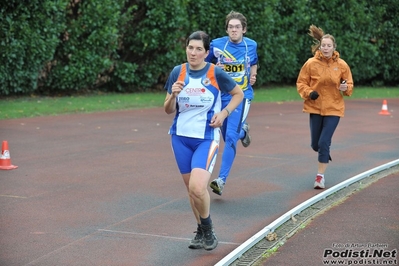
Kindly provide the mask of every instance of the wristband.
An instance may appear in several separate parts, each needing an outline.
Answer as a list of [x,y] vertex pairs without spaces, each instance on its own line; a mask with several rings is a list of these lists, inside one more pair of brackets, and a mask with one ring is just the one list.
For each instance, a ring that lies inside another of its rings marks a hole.
[[228,114],[229,117],[231,113],[231,112],[228,108],[224,108],[224,111],[225,109]]

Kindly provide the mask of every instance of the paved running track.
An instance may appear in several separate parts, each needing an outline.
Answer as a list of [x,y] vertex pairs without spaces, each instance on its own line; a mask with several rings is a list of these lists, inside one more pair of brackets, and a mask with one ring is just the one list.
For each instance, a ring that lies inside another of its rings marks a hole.
[[[239,145],[237,157],[222,197],[211,193],[211,213],[220,245],[213,251],[187,249],[188,242],[194,235],[195,226],[185,189],[173,157],[167,132],[173,117],[164,113],[163,108],[5,120],[0,120],[0,140],[8,140],[12,164],[17,165],[17,170],[0,170],[0,265],[58,265],[132,265],[137,266],[174,265],[181,266],[213,265],[259,231],[289,210],[320,192],[312,188],[317,166],[317,154],[311,149],[307,114],[302,113],[302,102],[253,103],[249,117],[253,142],[247,149]],[[331,151],[332,160],[326,172],[326,186],[330,187],[360,173],[399,158],[399,99],[388,99],[389,116],[379,115],[383,100],[350,100],[346,101],[346,115],[341,121],[334,136]],[[217,178],[217,167],[211,178]]]

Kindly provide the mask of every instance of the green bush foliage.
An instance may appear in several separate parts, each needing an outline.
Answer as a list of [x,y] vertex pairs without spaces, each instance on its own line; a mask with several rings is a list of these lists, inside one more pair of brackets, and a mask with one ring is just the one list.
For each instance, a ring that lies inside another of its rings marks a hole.
[[7,95],[11,94],[15,95],[31,93],[35,91],[38,87],[38,80],[41,78],[42,70],[45,66],[47,61],[51,60],[60,41],[59,36],[61,32],[65,27],[64,15],[65,1],[51,1],[33,0],[29,1],[9,0],[2,3],[0,9],[0,58],[1,62],[0,69],[0,95]]
[[173,66],[186,61],[184,45],[186,37],[195,30],[204,30],[213,38],[225,35],[225,15],[232,10],[241,12],[248,18],[247,36],[258,42],[259,65],[257,86],[266,86],[273,83],[294,85],[299,71],[304,62],[312,56],[310,48],[313,41],[308,35],[309,25],[314,24],[335,37],[341,57],[350,65],[356,85],[388,85],[397,86],[399,82],[399,54],[396,44],[399,40],[399,2],[395,0],[322,0],[318,1],[304,0],[235,1],[185,0],[160,1],[156,0],[39,0],[26,1],[8,0],[0,9],[0,95],[44,94],[48,95],[82,93],[93,90],[131,92],[161,90]]
[[66,22],[66,26],[61,33],[61,41],[54,54],[53,60],[49,62],[45,78],[41,79],[42,83],[41,92],[46,93],[68,93],[97,88],[109,82],[108,75],[114,68],[114,61],[118,58],[115,53],[118,46],[119,32],[118,27],[124,0],[102,0],[100,1],[70,1],[65,10]]
[[[112,74],[111,82],[107,86],[109,90],[114,90],[127,92],[136,91],[146,91],[164,83],[169,72],[174,65],[181,63],[185,60],[184,44],[189,24],[189,18],[184,7],[188,5],[188,1],[182,0],[159,1],[157,0],[148,0],[146,1],[138,1],[132,15],[127,16],[123,26],[120,27],[121,44],[117,52],[120,59],[116,66],[117,72]],[[129,68],[127,64],[133,64],[134,68]]]

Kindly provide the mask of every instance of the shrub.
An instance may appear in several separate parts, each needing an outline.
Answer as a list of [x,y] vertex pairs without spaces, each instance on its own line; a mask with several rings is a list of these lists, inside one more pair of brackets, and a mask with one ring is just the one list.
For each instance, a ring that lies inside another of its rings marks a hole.
[[59,42],[59,34],[65,26],[64,13],[65,1],[51,1],[35,0],[27,1],[9,0],[2,3],[0,10],[0,56],[2,64],[0,66],[0,94],[7,95],[12,94],[16,95],[21,94],[32,93],[37,87],[43,65],[53,57],[56,48]]
[[113,71],[117,57],[116,51],[118,46],[119,34],[118,28],[121,15],[121,11],[125,0],[106,0],[84,1],[70,1],[66,9],[66,25],[61,34],[62,42],[59,43],[51,61],[48,62],[44,77],[41,79],[42,83],[39,92],[48,94],[61,93],[63,94],[81,91],[90,90],[101,86],[109,81],[109,73]]
[[273,83],[294,85],[300,68],[311,55],[312,39],[307,35],[310,24],[314,24],[336,37],[339,53],[352,69],[355,84],[399,85],[398,51],[396,44],[399,40],[399,2],[394,0],[346,0],[321,0],[317,1],[303,0],[236,1],[188,0],[159,1],[155,0],[40,0],[24,1],[10,0],[0,6],[0,57],[2,61],[0,68],[0,95],[17,95],[33,93],[44,94],[67,94],[98,90],[122,92],[161,90],[173,66],[186,61],[184,45],[186,37],[195,30],[204,30],[213,38],[225,35],[225,16],[232,10],[243,13],[248,19],[247,37],[254,39],[258,44],[259,67],[256,86],[264,86]]

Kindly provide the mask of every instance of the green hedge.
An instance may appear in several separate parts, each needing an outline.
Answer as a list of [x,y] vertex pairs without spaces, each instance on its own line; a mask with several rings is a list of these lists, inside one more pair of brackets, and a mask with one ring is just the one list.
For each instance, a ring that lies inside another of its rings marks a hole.
[[185,61],[184,41],[187,36],[194,30],[204,30],[215,38],[226,34],[224,26],[226,14],[233,9],[243,13],[249,19],[247,36],[258,41],[259,66],[257,87],[272,84],[294,84],[301,66],[311,55],[312,39],[307,35],[310,24],[315,24],[336,37],[338,48],[342,58],[350,64],[356,85],[399,85],[399,54],[397,46],[399,39],[399,2],[395,0],[346,0],[322,0],[318,1],[302,0],[237,1],[181,0],[162,1],[154,0],[93,0],[89,1],[79,0],[34,0],[28,1],[8,0],[0,9],[0,95],[23,95],[30,94],[63,95],[97,90],[123,92],[161,90],[172,67]]
[[3,2],[0,9],[0,57],[1,61],[0,70],[0,95],[19,94],[33,93],[41,85],[37,82],[45,76],[45,71],[41,70],[46,68],[48,62],[53,58],[56,48],[60,42],[59,35],[65,27],[65,1],[42,1],[37,0],[27,1],[9,0]]
[[42,80],[42,88],[39,89],[44,93],[56,92],[73,92],[85,89],[91,89],[101,87],[109,81],[107,76],[109,72],[113,71],[115,61],[117,57],[115,52],[118,46],[119,32],[119,23],[123,1],[117,0],[103,0],[99,1],[83,1],[79,2],[71,1],[68,5],[66,11],[66,25],[61,34],[61,41],[55,52],[53,60],[48,63],[52,66],[47,71],[47,77]]

